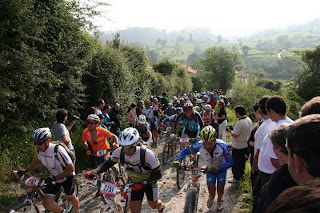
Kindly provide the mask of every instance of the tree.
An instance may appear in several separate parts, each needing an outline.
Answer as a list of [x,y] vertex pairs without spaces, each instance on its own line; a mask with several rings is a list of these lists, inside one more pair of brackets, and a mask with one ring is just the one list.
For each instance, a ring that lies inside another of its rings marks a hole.
[[190,42],[194,42],[193,41],[192,33],[191,33],[188,41]]
[[241,48],[244,55],[247,56],[248,55],[248,51],[251,49],[247,46],[244,46]]
[[156,44],[161,44],[162,40],[163,39],[159,38],[156,40]]
[[296,91],[299,96],[306,101],[307,101],[316,96],[320,96],[320,60],[319,62],[320,54],[320,46],[317,46],[314,50],[310,50],[298,52],[297,50],[296,54],[302,56],[302,60],[304,63],[304,68],[303,70],[299,75],[294,78],[293,82]]
[[180,35],[177,39],[177,43],[185,41],[183,40],[185,39],[181,36]]
[[120,46],[120,33],[116,33],[114,36],[112,43],[114,47],[119,48]]
[[161,42],[161,46],[164,47],[166,46],[167,42],[167,40],[163,39]]
[[218,38],[218,43],[221,43],[222,41],[222,36],[220,35],[219,34],[217,40]]
[[235,76],[235,71],[243,68],[244,64],[242,60],[238,54],[226,49],[222,47],[214,47],[212,48],[208,48],[205,52],[204,57],[200,58],[198,62],[196,68],[197,66],[199,72],[199,76],[203,82],[202,86],[204,90],[211,90],[221,88],[225,92],[230,89]]

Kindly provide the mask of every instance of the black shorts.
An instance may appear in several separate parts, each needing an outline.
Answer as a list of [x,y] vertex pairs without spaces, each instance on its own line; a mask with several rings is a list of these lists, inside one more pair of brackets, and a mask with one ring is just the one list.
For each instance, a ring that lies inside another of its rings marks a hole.
[[186,128],[184,134],[187,134],[189,138],[196,138],[197,136],[197,132],[199,131],[196,131],[192,132],[187,129]]
[[44,194],[46,195],[50,195],[55,196],[57,194],[61,187],[63,187],[65,192],[66,196],[72,196],[74,194],[75,188],[75,176],[73,175],[71,175],[66,178],[68,179],[61,183],[57,183],[53,185],[54,184],[48,185],[46,186]]
[[159,193],[158,184],[152,184],[144,186],[141,190],[137,191],[131,190],[128,197],[128,201],[142,201],[145,193],[146,195],[148,200],[151,201],[157,201],[159,197]]

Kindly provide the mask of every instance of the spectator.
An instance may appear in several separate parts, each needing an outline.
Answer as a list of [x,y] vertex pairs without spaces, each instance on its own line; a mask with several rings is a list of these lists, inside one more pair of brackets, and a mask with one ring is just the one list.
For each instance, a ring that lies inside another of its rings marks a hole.
[[88,127],[88,123],[87,116],[91,114],[95,114],[96,110],[96,108],[92,106],[93,107],[89,107],[87,111],[87,115],[85,121],[85,126]]
[[300,111],[300,117],[301,117],[311,114],[320,114],[320,96],[316,96],[318,97],[315,97],[303,105],[303,106]]
[[137,120],[136,105],[137,104],[132,103],[128,110],[127,119],[130,125],[130,127],[135,127],[136,122]]
[[275,122],[272,121],[267,112],[265,103],[270,96],[263,96],[258,102],[259,109],[260,115],[261,115],[263,119],[263,123],[261,125],[257,130],[254,136],[255,143],[254,146],[254,157],[252,166],[251,171],[251,176],[253,176],[254,181],[253,194],[254,200],[253,209],[257,208],[256,207],[261,188],[267,183],[271,175],[264,166],[264,164],[262,164],[258,161],[265,159],[261,159],[260,152],[261,149],[263,145],[263,143],[265,136],[269,134],[275,126]]
[[97,102],[97,105],[95,113],[97,115],[102,114],[102,111],[101,111],[105,105],[105,103],[103,99],[99,99]]
[[169,100],[168,102],[167,96],[167,92],[166,94],[164,91],[163,96],[161,99],[161,105],[163,110],[165,110],[168,106]]
[[75,150],[73,146],[69,131],[70,131],[75,123],[76,123],[77,119],[75,116],[70,123],[66,128],[65,123],[67,120],[68,111],[65,109],[59,109],[56,114],[56,121],[53,126],[53,129],[55,137],[56,140],[61,141],[65,143],[69,149],[75,153]]
[[225,101],[221,100],[218,102],[218,106],[219,110],[218,114],[216,118],[218,122],[219,126],[219,139],[224,140],[222,141],[226,142],[226,136],[227,118],[226,107],[224,102]]
[[111,127],[112,123],[113,124],[115,123],[111,121],[109,114],[109,112],[111,108],[108,104],[105,104],[105,105],[102,110],[102,115],[103,113],[104,117],[102,124],[110,131]]
[[235,125],[233,131],[229,128],[227,129],[230,133],[232,137],[231,139],[232,143],[232,155],[234,164],[232,168],[233,178],[229,179],[228,182],[230,183],[234,183],[238,181],[243,177],[245,168],[245,163],[247,159],[246,154],[247,156],[247,141],[250,135],[252,122],[250,118],[246,116],[246,114],[244,106],[240,105],[239,105],[234,108],[236,117],[238,118],[238,120]]
[[120,121],[119,117],[120,105],[119,103],[115,103],[113,108],[111,109],[110,116],[111,123],[112,121],[113,123],[111,126],[111,132],[117,136],[118,137],[120,133]]
[[143,100],[139,100],[137,105],[136,110],[137,117],[139,117],[142,113],[144,105],[144,104]]
[[269,137],[272,142],[274,149],[274,151],[279,160],[281,166],[279,170],[275,171],[271,176],[269,180],[263,187],[261,190],[260,195],[258,200],[258,204],[255,213],[264,213],[272,201],[281,193],[288,188],[297,185],[290,175],[288,168],[288,152],[286,146],[286,141],[288,129],[288,123],[284,123],[273,130],[269,135]]
[[320,145],[319,141],[320,135],[320,114],[311,114],[298,119],[292,124],[289,127],[287,139],[288,156],[288,163],[289,171],[292,177],[298,185],[301,185],[309,182],[316,178],[320,178],[320,166],[319,168],[320,156],[319,154],[320,150]]
[[286,190],[277,197],[271,204],[267,210],[267,213],[313,213],[320,212],[320,180],[318,179],[307,184],[299,186],[292,187]]

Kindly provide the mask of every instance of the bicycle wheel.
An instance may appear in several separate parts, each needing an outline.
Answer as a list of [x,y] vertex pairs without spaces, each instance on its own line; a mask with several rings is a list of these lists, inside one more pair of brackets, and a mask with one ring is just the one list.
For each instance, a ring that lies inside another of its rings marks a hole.
[[[101,173],[101,180],[105,182],[113,183],[117,184],[117,181],[116,174],[114,174],[113,170],[110,168],[107,172]],[[102,197],[103,202],[106,203],[107,203],[108,197],[105,195],[101,195]],[[99,188],[98,190],[100,190]]]
[[184,158],[182,162],[182,164],[180,168],[177,168],[177,173],[176,177],[177,187],[179,189],[181,189],[185,183],[186,177],[186,158]]
[[[64,209],[69,213],[74,212],[72,204],[68,201],[64,192],[63,188],[62,186],[56,196],[55,200],[58,205]],[[78,195],[79,189],[79,187],[78,182],[77,182],[75,178],[74,187],[74,192],[77,198]]]
[[163,148],[162,159],[162,164],[165,165],[167,164],[170,154],[170,145],[169,143],[171,142],[166,141]]
[[190,191],[187,196],[186,199],[184,209],[184,213],[196,213],[197,209],[196,211],[196,191]]
[[40,213],[40,212],[37,206],[35,204],[33,210],[31,210],[31,204],[25,203],[21,203],[23,204],[20,204],[13,209],[15,213],[16,212],[20,212],[33,213]]

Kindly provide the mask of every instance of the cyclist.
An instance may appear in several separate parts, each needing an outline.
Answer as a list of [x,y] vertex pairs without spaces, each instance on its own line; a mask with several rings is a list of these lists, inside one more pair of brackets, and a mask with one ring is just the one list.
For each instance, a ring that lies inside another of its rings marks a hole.
[[210,125],[214,122],[214,120],[215,116],[210,104],[206,104],[204,107],[204,111],[202,112],[202,116],[204,123],[205,126]]
[[110,147],[109,143],[106,139],[111,138],[114,143],[115,143],[114,148],[116,147],[118,143],[118,139],[116,135],[113,134],[106,129],[102,127],[99,126],[100,118],[97,116],[99,115],[91,114],[87,117],[88,123],[88,127],[83,130],[82,135],[82,139],[83,145],[90,159],[92,166],[95,167],[105,161],[105,156],[109,156],[110,155],[109,151]]
[[145,115],[140,115],[138,118],[137,122],[136,127],[145,145],[150,143],[152,138],[152,134],[150,130],[150,126],[146,119]]
[[225,142],[217,138],[217,134],[214,128],[210,125],[205,127],[201,131],[200,136],[201,140],[192,146],[184,148],[173,163],[174,167],[179,167],[185,155],[200,152],[200,155],[203,159],[207,168],[207,184],[209,193],[209,197],[207,201],[207,207],[210,208],[213,206],[213,202],[215,197],[215,191],[217,190],[218,197],[217,200],[217,206],[216,210],[219,211],[223,210],[222,202],[222,198],[224,191],[225,182],[226,182],[227,169],[233,166],[233,162],[232,157],[228,148]]
[[150,129],[152,132],[152,136],[153,142],[152,146],[155,147],[157,147],[158,133],[158,120],[156,115],[155,114],[155,110],[151,106],[151,102],[148,100],[146,100],[145,103],[145,108],[142,113],[144,115],[145,115],[150,123]]
[[[141,212],[141,207],[144,194],[146,194],[148,201],[149,206],[153,209],[157,209],[159,213],[164,211],[165,205],[159,199],[159,189],[157,183],[158,180],[162,177],[161,172],[160,164],[157,158],[153,152],[149,149],[145,148],[145,163],[149,168],[145,168],[142,164],[141,157],[142,149],[144,149],[136,144],[138,144],[139,134],[137,129],[131,127],[124,130],[119,137],[119,143],[121,147],[115,150],[112,154],[110,159],[99,166],[96,173],[101,173],[107,170],[118,162],[122,163],[121,162],[121,153],[123,153],[123,165],[127,173],[129,181],[133,182],[133,187],[132,187],[128,197],[129,203],[130,208],[132,213],[136,213]],[[92,178],[96,175],[91,173],[90,176]]]
[[200,114],[196,111],[195,111],[191,102],[187,102],[184,106],[183,109],[183,113],[181,113],[176,117],[174,128],[175,130],[177,125],[181,120],[183,124],[183,129],[181,135],[182,138],[188,138],[186,137],[193,138],[197,138],[198,141],[199,139],[200,131],[203,127],[204,126],[203,121]]
[[[66,195],[67,200],[72,203],[75,213],[79,213],[79,201],[74,192],[75,180],[75,171],[74,166],[70,157],[64,148],[61,146],[50,142],[51,138],[51,134],[50,129],[46,127],[37,129],[33,132],[30,140],[37,148],[38,152],[38,156],[36,160],[24,170],[19,170],[18,173],[20,175],[35,169],[42,165],[46,167],[50,173],[50,177],[45,180],[46,184],[43,199],[43,205],[45,209],[51,212],[65,212],[55,201],[55,196],[62,186]],[[55,184],[51,183],[55,182]]]
[[165,115],[170,116],[174,115],[175,113],[176,115],[176,108],[172,106],[174,105],[172,103],[168,103],[168,107],[163,111]]

